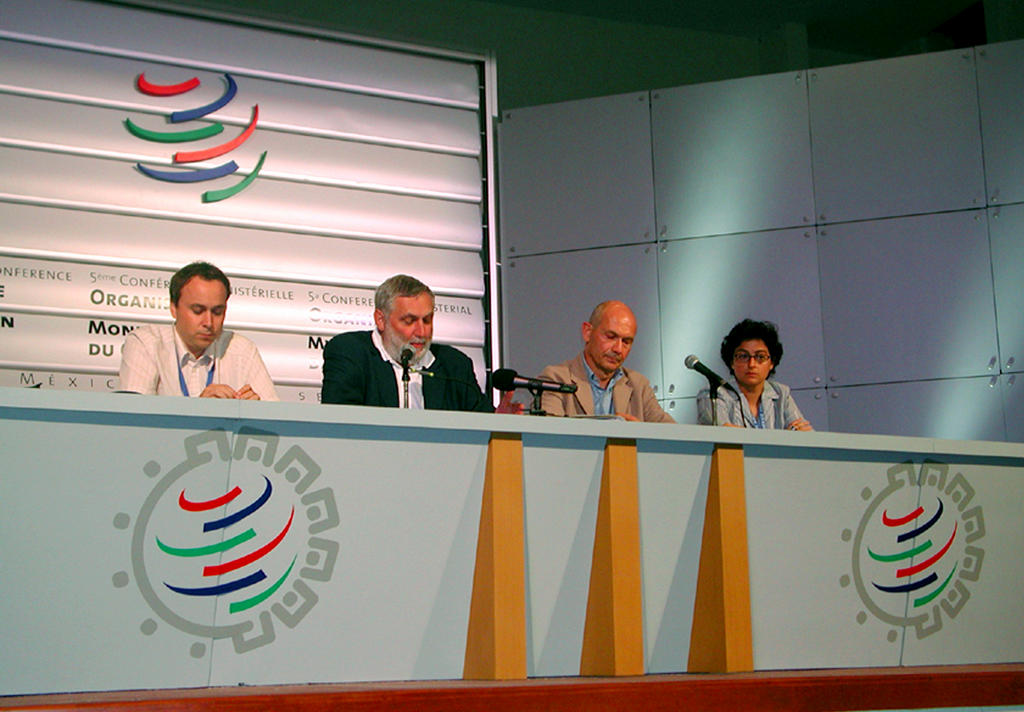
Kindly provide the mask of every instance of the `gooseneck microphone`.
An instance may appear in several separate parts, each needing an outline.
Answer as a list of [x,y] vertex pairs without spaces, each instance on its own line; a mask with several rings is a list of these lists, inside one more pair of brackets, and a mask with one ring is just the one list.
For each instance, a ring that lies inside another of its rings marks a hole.
[[725,380],[701,362],[696,355],[690,354],[685,358],[684,363],[687,368],[694,370],[706,377],[709,383],[709,387],[711,403],[712,425],[718,425],[718,410],[717,405],[718,391],[719,387],[723,386],[734,393],[738,399],[739,395],[730,383]]
[[519,388],[524,388],[532,392],[541,391],[546,391],[564,393],[574,393],[578,390],[575,384],[562,383],[546,379],[524,377],[519,375],[514,369],[498,369],[493,372],[491,381],[494,388],[503,391],[510,391]]
[[696,355],[690,354],[685,359],[684,363],[687,368],[698,372],[706,377],[711,387],[716,388],[724,384],[732,390],[731,386],[721,377],[702,363]]

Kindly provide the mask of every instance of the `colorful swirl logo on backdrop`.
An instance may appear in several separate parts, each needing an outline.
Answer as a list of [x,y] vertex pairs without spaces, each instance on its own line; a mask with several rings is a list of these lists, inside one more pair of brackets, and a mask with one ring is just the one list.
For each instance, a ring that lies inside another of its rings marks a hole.
[[[234,159],[215,166],[200,168],[186,165],[215,159],[225,155],[245,143],[253,134],[258,123],[259,109],[258,105],[253,105],[249,124],[239,135],[218,145],[198,150],[175,152],[171,157],[172,163],[181,169],[163,170],[137,163],[136,168],[145,175],[155,180],[177,183],[199,183],[231,175],[240,169]],[[176,144],[203,140],[222,134],[225,126],[219,122],[199,122],[199,127],[180,130],[147,130],[126,117],[124,125],[133,136],[148,141],[165,144]],[[170,112],[164,116],[171,125],[196,121],[223,108],[233,100],[237,93],[237,83],[230,74],[224,73],[225,92],[213,102],[190,109]],[[141,93],[156,97],[167,97],[181,95],[199,87],[201,83],[198,76],[174,85],[150,83],[142,72],[137,78],[136,87]],[[263,151],[252,171],[242,180],[227,188],[205,191],[202,195],[203,202],[217,202],[234,196],[251,184],[259,174],[264,164],[267,152]]]
[[[911,461],[888,468],[888,485],[876,495],[867,486],[860,495],[869,503],[856,530],[842,530],[842,541],[852,541],[852,581],[862,602],[876,619],[895,627],[888,632],[888,640],[893,643],[899,638],[898,629],[913,627],[919,640],[942,630],[945,620],[951,621],[958,616],[971,596],[971,586],[980,580],[984,551],[976,543],[986,535],[982,506],[974,503],[975,491],[961,472],[950,476],[948,465],[926,460],[917,470]],[[857,621],[863,625],[869,617],[864,610],[857,614]],[[839,580],[842,587],[850,586],[851,576],[845,575]]]
[[[190,653],[195,659],[207,655],[207,640],[230,639],[238,654],[272,643],[277,637],[277,623],[294,629],[320,601],[317,589],[331,580],[340,547],[327,533],[339,525],[339,514],[332,488],[311,489],[322,470],[301,447],[292,446],[277,457],[282,446],[276,434],[243,428],[233,439],[228,431],[212,430],[184,438],[186,458],[166,471],[154,460],[142,468],[146,476],[159,479],[134,518],[123,512],[114,517],[114,527],[125,531],[132,527],[131,571],[119,571],[112,576],[115,587],[126,588],[133,575],[139,591],[157,618],[174,628],[202,639],[193,642]],[[142,634],[153,635],[160,626],[150,617],[139,626]]]

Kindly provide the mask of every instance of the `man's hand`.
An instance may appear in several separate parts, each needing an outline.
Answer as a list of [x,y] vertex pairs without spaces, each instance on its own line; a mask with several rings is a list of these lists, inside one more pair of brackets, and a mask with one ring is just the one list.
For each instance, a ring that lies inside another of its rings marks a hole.
[[505,391],[498,405],[495,410],[496,413],[521,415],[524,410],[524,404],[512,401],[514,391]]
[[627,421],[636,422],[641,422],[638,418],[630,414],[622,413],[617,413],[616,415],[622,418]]
[[199,395],[200,398],[211,398],[234,399],[237,393],[229,386],[225,384],[209,384]]
[[204,389],[199,397],[204,398],[240,399],[249,400],[260,400],[260,396],[252,389],[250,384],[246,384],[240,390],[236,391],[226,384],[211,384]]
[[236,393],[234,397],[238,399],[251,400],[260,400],[260,396],[251,388],[250,384],[244,384]]

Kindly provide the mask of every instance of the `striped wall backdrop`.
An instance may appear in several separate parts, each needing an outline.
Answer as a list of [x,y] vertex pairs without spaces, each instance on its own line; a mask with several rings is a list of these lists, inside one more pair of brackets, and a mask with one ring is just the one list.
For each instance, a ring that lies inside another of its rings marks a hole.
[[284,400],[318,401],[323,343],[335,333],[371,327],[373,289],[397,271],[414,274],[438,293],[435,339],[460,347],[474,359],[481,383],[497,342],[494,256],[491,130],[493,66],[485,57],[378,44],[347,36],[315,36],[291,27],[269,29],[79,0],[0,0],[0,347],[0,386],[114,390],[124,334],[142,323],[169,323],[167,281],[177,267],[199,258],[224,268],[234,287],[225,325],[256,342]]

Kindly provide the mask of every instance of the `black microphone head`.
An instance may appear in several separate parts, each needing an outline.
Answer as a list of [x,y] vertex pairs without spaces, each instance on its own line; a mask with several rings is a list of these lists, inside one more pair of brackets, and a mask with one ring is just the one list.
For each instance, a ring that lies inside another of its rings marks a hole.
[[514,382],[518,374],[512,369],[503,368],[493,371],[491,380],[492,386],[496,390],[507,391],[516,389]]
[[685,366],[689,369],[694,369],[699,362],[698,357],[694,354],[690,354],[685,358],[684,362]]
[[414,355],[413,349],[406,347],[401,351],[400,358],[400,362],[403,367],[408,366]]

